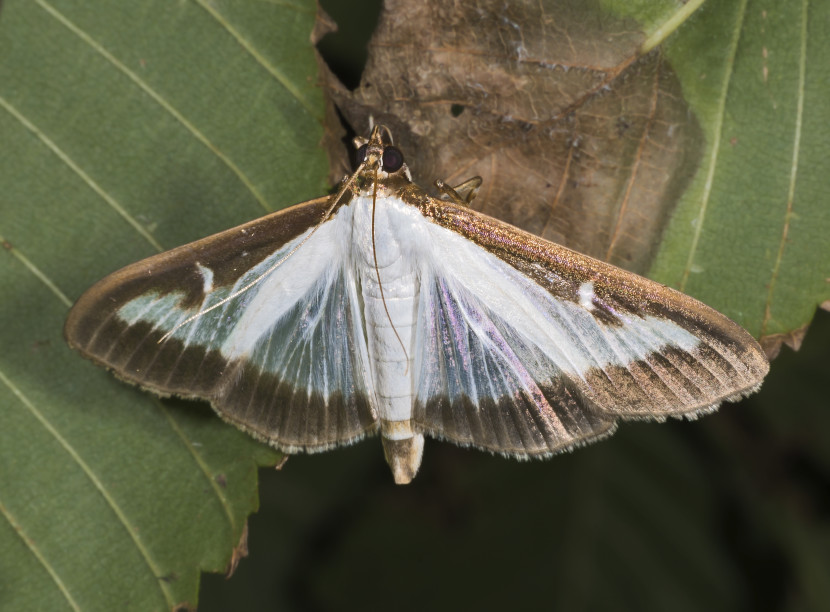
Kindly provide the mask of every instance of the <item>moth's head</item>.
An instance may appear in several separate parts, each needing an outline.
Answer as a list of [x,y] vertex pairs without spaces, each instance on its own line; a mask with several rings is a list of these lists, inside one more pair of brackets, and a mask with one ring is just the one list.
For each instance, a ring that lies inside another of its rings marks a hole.
[[398,148],[394,146],[391,132],[385,125],[375,125],[368,139],[361,137],[356,137],[353,142],[356,149],[355,159],[356,165],[356,172],[360,178],[368,179],[373,182],[376,176],[378,180],[393,177],[401,177],[411,182],[411,175],[405,162],[403,154]]

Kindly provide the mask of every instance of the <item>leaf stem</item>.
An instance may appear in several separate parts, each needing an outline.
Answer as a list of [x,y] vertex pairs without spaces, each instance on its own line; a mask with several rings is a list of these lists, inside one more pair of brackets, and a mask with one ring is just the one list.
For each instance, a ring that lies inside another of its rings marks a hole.
[[641,55],[645,55],[659,45],[690,17],[706,0],[691,0],[685,4],[651,34],[643,44],[640,50]]

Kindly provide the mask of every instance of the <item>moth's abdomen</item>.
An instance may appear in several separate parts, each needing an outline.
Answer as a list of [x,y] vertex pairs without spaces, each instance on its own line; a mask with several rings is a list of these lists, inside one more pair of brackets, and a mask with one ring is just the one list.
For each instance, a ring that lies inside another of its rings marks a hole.
[[379,415],[381,420],[381,433],[387,459],[392,467],[396,482],[405,483],[412,480],[420,464],[424,436],[413,432],[411,424],[413,400],[413,359],[416,312],[419,301],[419,281],[414,271],[402,258],[380,269],[380,285],[374,268],[365,270],[362,276],[362,284],[368,345]]

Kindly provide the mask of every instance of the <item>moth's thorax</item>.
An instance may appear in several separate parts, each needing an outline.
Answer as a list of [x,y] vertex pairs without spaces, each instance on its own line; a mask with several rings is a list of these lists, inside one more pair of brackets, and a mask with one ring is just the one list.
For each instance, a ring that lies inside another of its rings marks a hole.
[[383,268],[393,265],[402,258],[408,259],[402,265],[412,265],[411,246],[413,242],[413,232],[417,232],[417,224],[412,221],[422,216],[418,209],[407,204],[393,193],[373,197],[371,193],[358,195],[351,204],[353,211],[353,237],[356,253],[364,262],[374,268],[376,260],[378,267]]

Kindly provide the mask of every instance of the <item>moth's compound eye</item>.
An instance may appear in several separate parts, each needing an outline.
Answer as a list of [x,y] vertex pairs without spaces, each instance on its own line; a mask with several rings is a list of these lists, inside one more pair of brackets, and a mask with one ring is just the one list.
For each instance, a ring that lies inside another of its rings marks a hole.
[[367,144],[363,144],[356,150],[355,155],[355,168],[365,161],[367,149]]
[[402,152],[394,146],[388,146],[383,149],[382,161],[383,169],[387,172],[395,172],[403,166],[404,160]]

